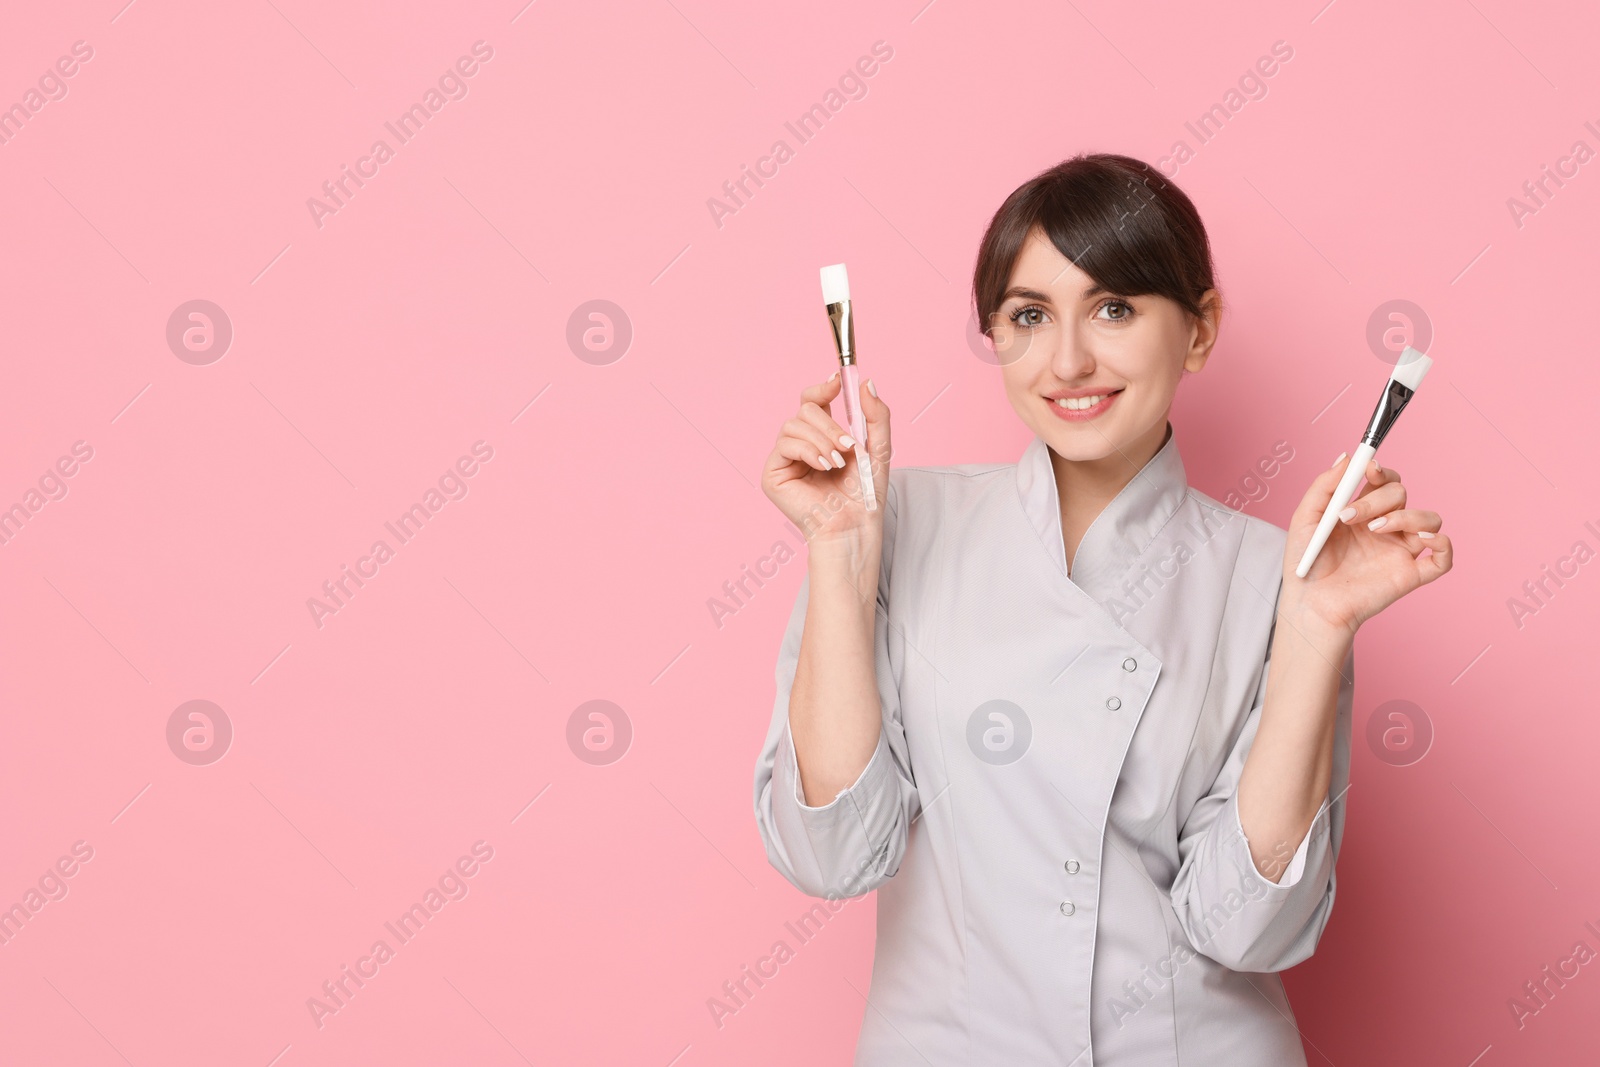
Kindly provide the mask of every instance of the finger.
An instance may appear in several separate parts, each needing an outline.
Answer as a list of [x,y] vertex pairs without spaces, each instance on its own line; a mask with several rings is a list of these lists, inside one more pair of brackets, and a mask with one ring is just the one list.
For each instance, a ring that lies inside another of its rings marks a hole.
[[1363,481],[1358,484],[1352,496],[1352,501],[1361,498],[1375,487],[1400,480],[1399,473],[1393,469],[1382,466],[1374,455],[1368,461],[1363,474]]
[[1322,471],[1313,479],[1291,521],[1294,525],[1315,524],[1327,509],[1350,461],[1349,453],[1341,453],[1332,466]]
[[1415,560],[1424,548],[1429,548],[1442,523],[1439,513],[1423,509],[1402,508],[1380,515],[1367,523],[1367,528],[1377,533],[1386,535],[1393,534]]
[[802,403],[798,417],[816,428],[832,449],[840,449],[847,451],[853,448],[856,442],[850,434],[848,427],[841,425],[831,414],[828,408],[813,402]]
[[1375,455],[1369,459],[1365,476],[1368,486],[1375,486],[1395,481],[1401,481],[1401,474],[1396,470],[1382,466]]
[[768,458],[762,477],[762,487],[767,496],[775,502],[779,500],[775,493],[794,483],[826,476],[818,473],[817,458],[809,442],[803,442],[787,436],[780,436]]
[[1426,585],[1450,570],[1453,563],[1453,553],[1450,538],[1441,532],[1435,532],[1425,543],[1431,550],[1430,554],[1416,560],[1419,584]]
[[841,387],[841,376],[837,370],[830,378],[823,382],[809,386],[802,390],[800,397],[801,403],[812,402],[826,407],[831,400],[839,394]]
[[867,441],[875,467],[887,467],[892,454],[892,444],[889,407],[880,396],[874,394],[878,384],[872,378],[861,383],[860,396],[861,408],[866,428]]
[[809,454],[805,461],[821,470],[841,469],[845,464],[841,454],[837,461],[833,457],[839,451],[835,446],[819,428],[804,420],[797,417],[788,420],[783,424],[782,435],[802,443]]
[[766,470],[780,484],[796,478],[804,477],[810,471],[820,469],[814,449],[808,442],[802,442],[786,435],[780,435],[766,462]]
[[1443,521],[1437,512],[1424,509],[1400,508],[1386,512],[1367,522],[1368,528],[1376,531],[1414,534],[1420,531],[1438,533]]
[[1367,523],[1378,517],[1405,506],[1406,502],[1406,490],[1403,484],[1398,482],[1389,482],[1372,488],[1353,498],[1339,514],[1340,521],[1347,525],[1353,526]]
[[830,460],[825,467],[814,443],[808,441],[804,441],[789,435],[783,435],[778,438],[773,455],[802,465],[807,468],[820,471],[834,469]]
[[[1375,456],[1370,457],[1363,475],[1364,482],[1357,486],[1356,496],[1366,488],[1401,480],[1401,474],[1396,470],[1382,466]],[[1349,453],[1342,453],[1330,468],[1320,473],[1314,484],[1318,486],[1325,485],[1329,499],[1350,462]]]

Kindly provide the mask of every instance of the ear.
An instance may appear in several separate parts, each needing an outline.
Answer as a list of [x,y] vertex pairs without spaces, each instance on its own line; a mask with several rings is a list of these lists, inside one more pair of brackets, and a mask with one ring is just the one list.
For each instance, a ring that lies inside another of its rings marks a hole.
[[1199,317],[1192,317],[1191,340],[1183,362],[1183,369],[1191,373],[1200,371],[1204,366],[1218,338],[1222,308],[1218,291],[1213,288],[1206,291],[1200,298],[1202,313]]

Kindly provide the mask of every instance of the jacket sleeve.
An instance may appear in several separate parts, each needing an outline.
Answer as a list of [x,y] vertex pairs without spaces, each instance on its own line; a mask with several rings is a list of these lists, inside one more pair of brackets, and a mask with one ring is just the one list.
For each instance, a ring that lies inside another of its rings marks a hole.
[[1237,789],[1244,763],[1260,723],[1270,664],[1270,650],[1252,706],[1239,737],[1211,789],[1193,808],[1179,834],[1180,867],[1170,893],[1179,923],[1198,952],[1236,971],[1278,972],[1310,958],[1331,915],[1336,889],[1335,865],[1341,841],[1346,807],[1343,797],[1349,781],[1351,720],[1354,683],[1354,645],[1341,668],[1329,793],[1280,877],[1271,881],[1256,868],[1239,818]]
[[791,883],[808,895],[835,899],[861,896],[895,875],[904,856],[910,825],[921,811],[903,730],[898,685],[903,663],[889,613],[889,592],[899,495],[892,479],[887,501],[874,630],[874,656],[882,726],[876,748],[856,781],[827,804],[810,807],[804,802],[788,718],[789,701],[797,667],[809,593],[809,572],[802,580],[776,659],[776,695],[770,726],[755,769],[754,800],[756,819],[770,863]]

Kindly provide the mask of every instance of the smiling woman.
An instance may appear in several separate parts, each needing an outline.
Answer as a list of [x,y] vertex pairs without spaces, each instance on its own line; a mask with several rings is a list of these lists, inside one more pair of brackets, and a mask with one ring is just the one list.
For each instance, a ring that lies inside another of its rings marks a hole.
[[[1183,375],[1204,369],[1217,341],[1222,310],[1205,230],[1191,200],[1150,166],[1121,155],[1076,156],[1022,184],[995,213],[980,244],[972,291],[976,317],[993,345],[1007,398],[1033,436],[1017,462],[894,468],[887,389],[869,381],[858,391],[881,507],[872,510],[842,487],[848,472],[807,462],[852,440],[829,410],[843,387],[838,377],[802,389],[799,413],[784,423],[763,474],[763,492],[807,535],[808,565],[776,657],[776,701],[754,779],[754,810],[770,863],[802,892],[831,899],[878,891],[877,951],[855,1059],[857,1067],[1050,1063],[1121,1067],[1287,1067],[1307,1062],[1282,983],[1275,974],[1312,955],[1332,914],[1349,776],[1355,629],[1395,600],[1450,569],[1438,513],[1407,507],[1398,474],[1370,463],[1365,491],[1303,579],[1294,570],[1348,463],[1312,475],[1287,530],[1224,505],[1188,485],[1178,432],[1169,417]],[[814,520],[819,503],[836,495],[843,505]]]
[[1062,497],[1063,536],[1069,562],[1089,524],[1127,480],[1130,455],[1153,456],[1165,439],[1165,417],[1182,373],[1201,371],[1215,342],[1222,308],[1214,280],[1208,237],[1192,201],[1145,165],[1123,157],[1102,157],[1093,164],[1081,159],[1061,164],[1015,191],[997,212],[981,242],[972,291],[980,323],[986,324],[1010,399],[1025,423],[1050,444],[1057,479],[1068,483]]

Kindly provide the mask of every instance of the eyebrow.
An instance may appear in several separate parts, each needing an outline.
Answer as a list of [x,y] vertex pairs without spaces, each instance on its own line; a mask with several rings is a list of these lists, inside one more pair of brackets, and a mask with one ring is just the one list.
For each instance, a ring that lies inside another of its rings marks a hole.
[[[1049,295],[1038,290],[1026,287],[1014,286],[1006,290],[1002,297],[1002,303],[1013,297],[1017,297],[1049,303],[1051,299]],[[1080,299],[1088,299],[1092,297],[1110,291],[1096,284],[1084,290],[1080,295]]]

